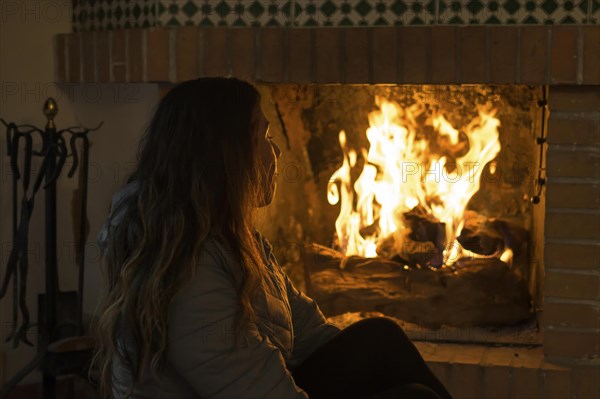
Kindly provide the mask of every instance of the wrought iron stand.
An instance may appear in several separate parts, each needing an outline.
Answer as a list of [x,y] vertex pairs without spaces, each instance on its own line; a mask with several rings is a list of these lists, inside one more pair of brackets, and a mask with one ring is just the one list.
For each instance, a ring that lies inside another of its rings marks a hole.
[[[93,347],[93,340],[85,336],[82,307],[85,253],[85,243],[87,236],[87,189],[89,154],[89,132],[99,129],[102,123],[94,129],[75,127],[58,130],[53,122],[59,108],[53,98],[48,98],[43,109],[47,122],[44,131],[32,125],[18,125],[0,120],[6,127],[6,141],[12,176],[12,219],[13,243],[0,289],[0,300],[4,297],[12,280],[13,295],[12,330],[6,341],[12,341],[14,349],[22,342],[33,347],[26,334],[31,326],[26,300],[28,264],[28,228],[34,205],[35,196],[44,181],[45,197],[45,293],[38,296],[38,349],[36,357],[31,361],[0,389],[0,399],[4,398],[25,376],[38,368],[43,372],[43,388],[44,398],[55,399],[55,384],[57,376],[68,374],[87,374],[87,367]],[[80,209],[79,230],[75,251],[78,270],[78,288],[76,292],[62,292],[59,288],[57,253],[57,196],[56,183],[68,157],[72,157],[72,165],[68,172],[70,179],[79,168]],[[31,165],[33,156],[43,157],[38,171],[32,175]],[[39,133],[43,147],[38,151],[33,150],[33,135]],[[71,152],[69,154],[64,136],[67,132],[71,135],[69,143]],[[24,140],[23,161],[19,162],[21,140]],[[32,190],[28,190],[31,176],[35,178]],[[78,139],[82,144],[82,150],[80,155],[77,148]],[[19,191],[21,192],[20,210],[18,201]],[[17,330],[20,310],[21,324]]]

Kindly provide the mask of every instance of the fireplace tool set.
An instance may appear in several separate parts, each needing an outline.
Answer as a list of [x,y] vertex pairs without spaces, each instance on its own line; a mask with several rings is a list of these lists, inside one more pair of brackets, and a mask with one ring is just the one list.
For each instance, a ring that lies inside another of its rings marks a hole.
[[[58,108],[54,98],[47,98],[43,110],[47,122],[44,130],[31,125],[18,125],[0,120],[6,128],[6,143],[12,177],[12,246],[0,288],[0,300],[4,298],[12,281],[12,317],[11,330],[6,340],[15,348],[21,343],[33,346],[27,335],[31,327],[37,327],[37,355],[0,389],[0,399],[5,397],[26,375],[37,369],[42,370],[44,398],[54,398],[56,377],[67,374],[79,374],[87,378],[87,371],[93,345],[91,339],[85,336],[82,306],[84,283],[85,244],[89,228],[87,221],[87,203],[89,152],[90,145],[88,133],[99,129],[102,123],[95,128],[73,127],[57,130],[54,121]],[[78,291],[60,291],[59,284],[57,249],[57,183],[68,157],[73,161],[66,175],[71,179],[78,170],[78,189],[79,215],[74,217],[74,224],[78,224],[76,233],[75,260],[78,270]],[[27,280],[29,264],[29,227],[34,207],[36,195],[41,187],[44,187],[45,223],[45,292],[38,295],[38,312],[37,325],[30,324],[30,314],[27,304]],[[34,150],[33,138],[37,133],[41,139],[41,149]],[[37,171],[32,166],[33,157],[41,157],[42,161]],[[65,136],[70,133],[69,154]],[[21,153],[24,159],[19,159]]]

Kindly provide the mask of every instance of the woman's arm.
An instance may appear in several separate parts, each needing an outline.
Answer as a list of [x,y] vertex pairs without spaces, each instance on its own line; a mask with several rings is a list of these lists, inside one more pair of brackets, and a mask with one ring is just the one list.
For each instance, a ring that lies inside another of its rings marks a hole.
[[215,398],[251,398],[308,399],[307,394],[298,387],[286,367],[284,359],[278,348],[254,326],[248,333],[249,343],[241,348],[234,350],[234,322],[236,314],[241,310],[231,277],[221,263],[220,258],[205,251],[206,255],[197,267],[193,281],[175,299],[171,307],[168,356],[169,360],[202,399]]
[[292,316],[294,333],[294,343],[292,356],[288,362],[288,366],[292,371],[306,359],[311,354],[318,348],[331,339],[340,332],[339,328],[332,324],[327,322],[323,314],[315,301],[297,289],[293,284],[283,269],[282,270],[285,280],[287,293],[292,312]]

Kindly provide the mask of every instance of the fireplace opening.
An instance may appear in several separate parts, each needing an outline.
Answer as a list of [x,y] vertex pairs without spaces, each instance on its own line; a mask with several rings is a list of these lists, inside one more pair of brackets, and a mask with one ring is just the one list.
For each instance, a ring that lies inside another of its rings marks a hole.
[[[326,316],[347,324],[374,314],[395,318],[415,338],[461,341],[465,331],[470,331],[466,339],[531,344],[538,339],[536,313],[540,307],[540,278],[543,229],[543,202],[534,204],[539,167],[539,143],[542,121],[542,87],[519,85],[335,85],[261,84],[265,112],[271,121],[271,133],[285,150],[279,165],[278,190],[275,203],[259,215],[259,225],[273,243],[280,261],[299,287],[316,299]],[[433,331],[444,331],[441,337],[429,334]],[[490,335],[490,329],[503,332]]]

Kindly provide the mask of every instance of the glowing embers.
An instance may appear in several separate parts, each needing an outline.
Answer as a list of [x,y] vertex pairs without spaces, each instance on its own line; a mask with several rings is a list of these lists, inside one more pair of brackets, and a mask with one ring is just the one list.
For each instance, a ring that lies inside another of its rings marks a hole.
[[[370,145],[368,149],[362,148],[358,151],[348,146],[345,132],[340,130],[339,141],[344,155],[342,166],[334,172],[328,184],[327,197],[330,204],[340,203],[340,212],[335,224],[338,248],[348,256],[376,257],[399,258],[409,263],[435,267],[452,264],[462,257],[494,257],[510,264],[511,255],[501,242],[493,249],[478,252],[465,249],[458,239],[465,225],[466,209],[470,199],[479,190],[482,173],[486,164],[494,160],[500,150],[498,127],[501,123],[495,116],[497,111],[488,104],[477,106],[477,115],[463,126],[452,126],[442,113],[419,102],[406,108],[377,95],[374,100],[379,109],[368,114],[369,125],[366,135]],[[352,172],[362,164],[362,170],[353,183]],[[494,165],[490,164],[489,173],[494,174]]]

